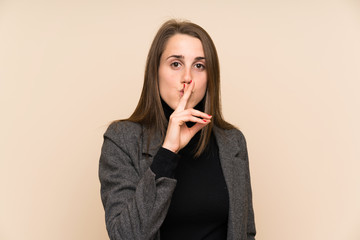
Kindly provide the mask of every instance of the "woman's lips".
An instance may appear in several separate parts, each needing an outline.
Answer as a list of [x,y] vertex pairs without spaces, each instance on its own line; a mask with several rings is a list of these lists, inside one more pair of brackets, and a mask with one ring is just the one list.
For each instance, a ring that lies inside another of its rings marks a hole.
[[183,87],[183,88],[179,90],[180,94],[180,96],[181,98],[184,94],[185,87]]

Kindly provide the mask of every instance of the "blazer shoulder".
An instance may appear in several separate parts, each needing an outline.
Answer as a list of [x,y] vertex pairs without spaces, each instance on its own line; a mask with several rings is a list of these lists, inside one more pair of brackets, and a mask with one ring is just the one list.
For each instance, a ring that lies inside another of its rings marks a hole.
[[133,140],[137,141],[142,134],[142,126],[141,124],[128,121],[113,121],[108,127],[105,133],[104,134],[104,138],[107,138],[111,139],[115,142],[124,142],[122,141],[128,142]]
[[233,141],[235,141],[241,144],[241,145],[245,144],[246,146],[246,140],[245,136],[241,130],[237,128],[233,128],[233,129],[224,130],[220,130],[223,131],[227,138]]

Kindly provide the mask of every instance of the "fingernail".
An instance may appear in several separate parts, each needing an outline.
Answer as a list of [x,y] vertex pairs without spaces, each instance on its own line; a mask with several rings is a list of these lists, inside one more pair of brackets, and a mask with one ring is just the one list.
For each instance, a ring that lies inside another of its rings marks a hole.
[[185,85],[184,83],[184,87],[185,89]]
[[212,115],[208,114],[209,117],[212,117],[210,116]]
[[207,121],[203,119],[204,122],[208,122]]
[[192,82],[192,80],[190,80],[189,84],[193,83]]

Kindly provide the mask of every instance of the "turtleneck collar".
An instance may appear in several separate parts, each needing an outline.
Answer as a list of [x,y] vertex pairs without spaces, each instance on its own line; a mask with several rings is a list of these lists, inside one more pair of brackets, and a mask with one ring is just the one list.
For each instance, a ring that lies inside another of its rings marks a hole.
[[162,106],[166,119],[169,120],[170,116],[174,111],[160,96]]

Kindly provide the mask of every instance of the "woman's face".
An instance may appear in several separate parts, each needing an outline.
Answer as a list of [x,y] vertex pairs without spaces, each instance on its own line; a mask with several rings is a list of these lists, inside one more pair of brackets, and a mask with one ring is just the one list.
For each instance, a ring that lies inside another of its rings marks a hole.
[[184,91],[184,84],[188,84],[192,80],[195,84],[193,92],[187,103],[186,108],[192,108],[198,104],[205,95],[207,83],[207,75],[205,67],[205,57],[201,41],[197,38],[183,34],[176,34],[170,38],[166,44],[165,49],[161,56],[159,70],[159,83],[160,95],[165,102],[173,109],[177,108],[180,99],[183,95]]

